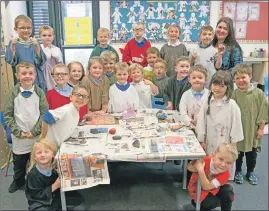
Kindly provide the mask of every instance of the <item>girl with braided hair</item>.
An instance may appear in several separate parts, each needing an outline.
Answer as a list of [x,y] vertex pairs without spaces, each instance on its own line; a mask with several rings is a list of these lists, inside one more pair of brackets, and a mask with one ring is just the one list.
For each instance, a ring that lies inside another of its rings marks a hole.
[[[231,75],[226,71],[218,71],[213,75],[209,86],[210,92],[208,99],[201,107],[200,111],[197,118],[197,122],[196,129],[197,137],[199,141],[203,147],[207,155],[211,155],[218,147],[221,143],[235,143],[243,140],[243,131],[241,119],[241,113],[239,108],[235,101],[231,97],[233,89],[233,83]],[[230,172],[231,174],[230,180],[234,178],[234,169]]]

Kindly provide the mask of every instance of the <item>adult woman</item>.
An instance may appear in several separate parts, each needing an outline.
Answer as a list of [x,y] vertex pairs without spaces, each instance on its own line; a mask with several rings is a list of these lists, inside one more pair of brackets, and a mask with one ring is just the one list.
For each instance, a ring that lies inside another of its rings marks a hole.
[[212,44],[215,48],[218,48],[218,55],[215,63],[215,67],[217,70],[220,69],[225,70],[231,72],[233,67],[238,64],[243,62],[243,53],[241,48],[237,41],[236,41],[234,33],[233,23],[232,19],[231,19],[227,17],[222,17],[218,22],[216,28],[215,33]]

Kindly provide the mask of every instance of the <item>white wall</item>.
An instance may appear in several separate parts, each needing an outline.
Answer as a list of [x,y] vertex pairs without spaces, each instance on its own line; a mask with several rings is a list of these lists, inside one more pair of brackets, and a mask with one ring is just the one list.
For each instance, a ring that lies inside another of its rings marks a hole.
[[[110,28],[110,3],[109,1],[100,1],[100,26],[103,27]],[[210,18],[210,24],[214,29],[219,19],[220,3],[220,1],[212,1],[210,2],[211,6],[210,13],[211,11]],[[251,52],[256,48],[264,48],[268,53],[268,43],[260,44],[254,44],[244,43],[240,43],[240,45],[243,50],[244,55],[245,57],[249,56],[250,52]],[[125,45],[123,44],[113,44],[113,47],[117,48],[115,49],[121,48]],[[196,45],[194,44],[187,44],[187,49],[192,48]],[[155,47],[160,48],[164,44],[153,44]],[[109,14],[107,17],[102,16],[102,14]]]
[[6,8],[5,6],[5,2],[3,1],[1,1],[1,7],[2,21],[4,33],[5,44],[9,44],[8,43],[10,40],[12,38],[10,37],[15,35],[14,26],[14,21],[17,16],[22,14],[27,15],[26,2],[24,1],[9,1],[9,2]]

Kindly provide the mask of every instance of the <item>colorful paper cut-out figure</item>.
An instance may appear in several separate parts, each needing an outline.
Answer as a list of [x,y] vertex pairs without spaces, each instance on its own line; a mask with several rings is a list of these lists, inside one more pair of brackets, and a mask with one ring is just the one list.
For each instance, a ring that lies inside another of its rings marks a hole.
[[135,18],[137,15],[135,12],[133,7],[131,7],[129,13],[128,12],[127,17],[129,17],[129,19],[128,23],[135,23]]
[[119,8],[117,7],[116,6],[114,13],[113,12],[112,17],[114,17],[114,22],[112,23],[116,24],[120,24],[121,23],[120,18],[121,16],[122,18],[122,14],[119,12]]
[[198,21],[195,16],[195,13],[191,13],[191,16],[189,20],[190,24],[190,28],[194,29],[198,28],[196,26],[196,22],[198,22]]
[[185,17],[185,15],[186,14],[182,13],[180,15],[179,21],[179,25],[181,29],[185,29],[185,26],[188,21],[187,20]]
[[155,9],[153,5],[154,4],[149,4],[149,6],[146,12],[147,13],[148,13],[147,17],[148,15],[147,19],[155,19],[154,15]]
[[158,6],[156,10],[158,15],[157,18],[158,19],[163,19],[164,17],[164,8],[162,7],[162,3],[158,3]]
[[191,37],[189,37],[193,34],[192,33],[190,29],[190,27],[191,26],[187,25],[186,24],[185,29],[182,34],[184,35],[183,43],[184,42],[190,42],[191,41]]

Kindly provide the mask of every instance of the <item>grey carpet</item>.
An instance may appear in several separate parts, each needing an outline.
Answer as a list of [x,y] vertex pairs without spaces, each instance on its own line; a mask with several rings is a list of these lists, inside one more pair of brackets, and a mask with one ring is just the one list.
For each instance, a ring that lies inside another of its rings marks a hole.
[[[187,191],[182,189],[182,177],[181,166],[177,166],[170,162],[165,163],[162,170],[162,164],[156,163],[123,163],[109,163],[111,181],[111,185],[102,185],[88,189],[81,190],[80,193],[84,196],[88,210],[181,210],[189,207],[190,198]],[[259,184],[255,186],[250,185],[247,181],[242,185],[233,184],[235,190],[236,198],[233,206],[233,210],[268,210],[268,135],[265,135],[263,142],[262,151],[258,156],[258,160],[256,169],[256,173],[259,179]],[[0,171],[0,178],[1,182],[0,187],[0,202],[1,210],[27,210],[27,202],[23,191],[19,191],[10,195],[7,190],[12,180],[13,171],[11,166],[8,177],[3,177],[4,170]],[[245,162],[243,165],[245,171]]]

